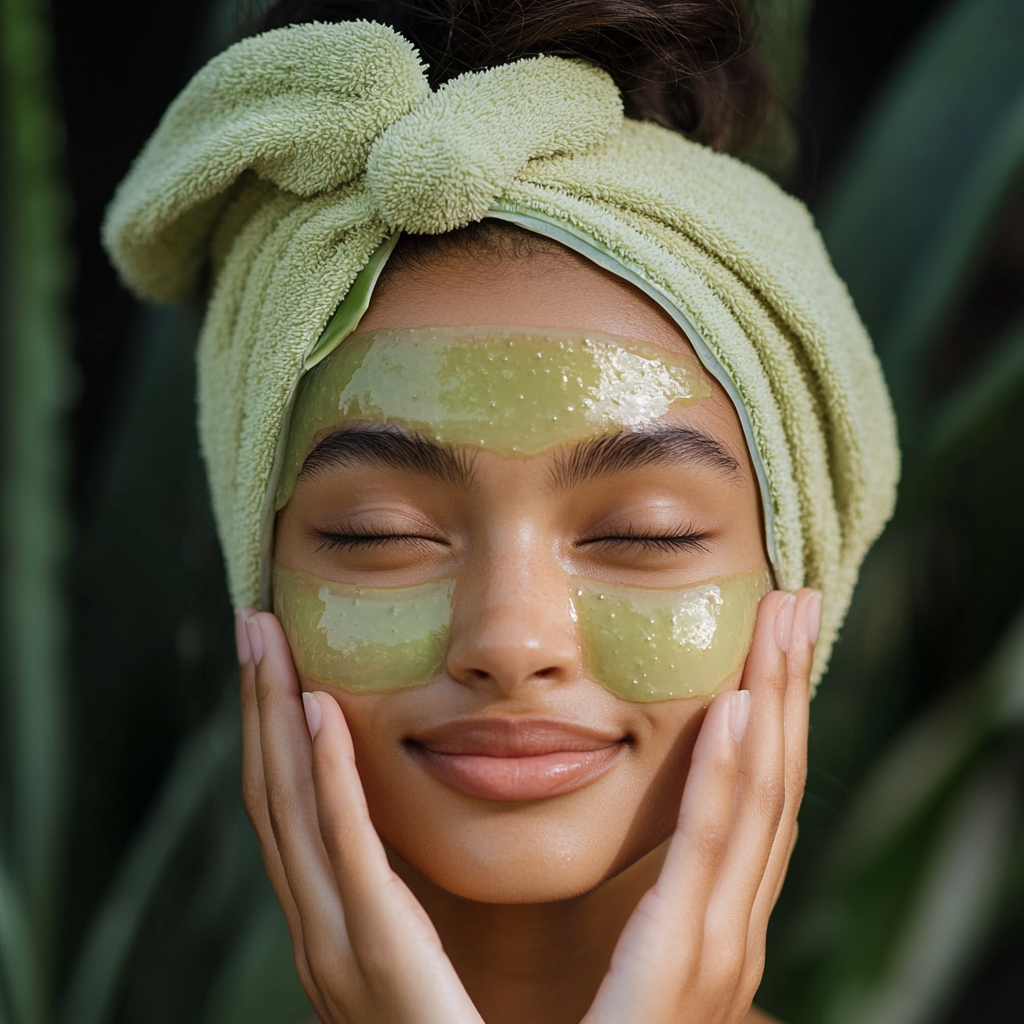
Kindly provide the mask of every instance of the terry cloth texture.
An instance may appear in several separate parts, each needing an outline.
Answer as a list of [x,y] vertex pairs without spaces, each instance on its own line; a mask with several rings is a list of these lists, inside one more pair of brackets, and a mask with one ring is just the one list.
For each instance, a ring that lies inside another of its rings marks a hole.
[[113,198],[104,227],[105,244],[125,283],[141,298],[183,300],[208,281],[211,292],[198,350],[200,434],[235,607],[266,601],[277,457],[298,381],[325,326],[379,246],[396,232],[443,233],[487,217],[500,217],[563,240],[645,289],[683,325],[704,362],[734,398],[762,477],[769,544],[778,584],[788,590],[814,585],[825,595],[814,681],[824,670],[865,553],[891,514],[898,472],[895,426],[887,391],[869,339],[804,207],[751,167],[655,125],[623,118],[620,94],[605,72],[582,62],[542,56],[459,77],[432,92],[416,51],[393,30],[368,22],[292,26],[242,41],[208,63],[175,101]]

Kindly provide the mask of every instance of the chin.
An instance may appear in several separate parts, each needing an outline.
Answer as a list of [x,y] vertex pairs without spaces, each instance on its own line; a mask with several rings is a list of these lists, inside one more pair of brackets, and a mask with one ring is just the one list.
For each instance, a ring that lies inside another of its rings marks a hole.
[[470,774],[469,782],[456,772],[434,770],[414,748],[393,743],[399,729],[389,729],[384,736],[360,729],[361,719],[353,713],[355,752],[371,818],[383,844],[417,875],[406,879],[420,896],[415,883],[420,879],[462,899],[488,904],[535,904],[568,900],[589,892],[629,868],[661,844],[676,825],[692,742],[702,717],[681,706],[670,710],[686,720],[662,731],[672,740],[658,745],[623,744],[609,760],[599,760],[595,773],[570,780],[571,789],[545,797],[525,796],[519,785],[493,786],[497,793],[489,794],[487,773]]
[[646,822],[637,828],[635,808],[618,808],[623,815],[569,813],[562,800],[556,799],[482,815],[475,821],[419,823],[417,828],[393,830],[387,814],[376,824],[386,845],[421,878],[455,896],[475,902],[497,904],[536,904],[568,900],[587,893],[630,867],[661,844],[671,834],[672,822]]

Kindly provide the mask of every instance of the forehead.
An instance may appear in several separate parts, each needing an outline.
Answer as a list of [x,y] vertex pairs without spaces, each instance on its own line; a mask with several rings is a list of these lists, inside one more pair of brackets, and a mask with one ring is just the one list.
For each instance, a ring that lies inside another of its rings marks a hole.
[[389,270],[378,284],[369,308],[358,325],[360,331],[440,326],[512,325],[560,330],[593,331],[637,339],[675,353],[692,352],[685,335],[660,306],[633,285],[567,249],[559,247],[529,253],[519,258],[481,258],[471,252],[449,253],[436,262],[423,261]]
[[[562,243],[549,236],[545,247],[518,253],[445,252],[441,258],[393,259],[369,277],[369,303],[361,314],[358,306],[341,316],[342,338],[354,329],[362,333],[430,327],[512,326],[567,331],[591,331],[633,339],[678,355],[694,355],[710,374],[711,398],[673,412],[672,418],[708,431],[753,472],[760,495],[769,560],[776,565],[771,499],[749,419],[735,387],[685,313],[673,305],[666,311],[661,291],[623,265],[605,270],[607,251],[581,237]],[[270,508],[280,509],[289,489],[287,479],[294,438],[287,422],[283,425],[288,445],[280,447],[268,497]],[[338,342],[329,340],[330,324],[322,340],[331,342],[322,354],[330,353]]]

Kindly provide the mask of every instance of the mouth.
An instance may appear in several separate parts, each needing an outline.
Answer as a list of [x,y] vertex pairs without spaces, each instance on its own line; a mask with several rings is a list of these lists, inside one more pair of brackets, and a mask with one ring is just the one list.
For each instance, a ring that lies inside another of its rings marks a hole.
[[608,771],[629,743],[628,737],[593,729],[574,723],[536,719],[477,718],[453,721],[406,739],[407,750],[440,782],[468,796],[483,800],[509,802],[539,800],[571,792],[590,784]]

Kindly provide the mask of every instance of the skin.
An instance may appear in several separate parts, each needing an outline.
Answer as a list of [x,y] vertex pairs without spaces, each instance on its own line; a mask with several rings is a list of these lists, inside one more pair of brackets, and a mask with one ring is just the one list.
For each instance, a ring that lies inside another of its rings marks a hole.
[[[457,587],[445,676],[426,687],[389,694],[312,693],[296,674],[281,627],[271,613],[240,613],[239,635],[245,744],[243,792],[272,883],[289,921],[299,975],[322,1022],[620,1024],[624,1020],[736,1024],[770,1019],[750,1007],[763,967],[765,930],[789,862],[805,775],[808,681],[821,610],[818,592],[772,593],[763,599],[747,664],[707,709],[696,699],[640,704],[618,699],[583,674],[566,584],[574,574],[621,585],[670,588],[766,565],[757,486],[734,409],[717,385],[711,399],[669,413],[671,424],[701,431],[733,457],[734,470],[687,459],[596,475],[569,488],[551,485],[558,452],[517,459],[477,450],[468,483],[372,464],[333,465],[299,477],[292,499],[278,516],[275,558],[287,568],[365,586],[408,586],[455,574]],[[634,288],[569,253],[540,254],[495,264],[465,256],[394,272],[380,287],[360,329],[491,324],[602,331],[680,352],[688,343],[663,312]],[[432,730],[466,717],[500,719],[527,730],[535,719],[574,722],[602,732],[613,750],[609,765],[587,785],[546,799],[506,802],[466,796],[426,771],[421,754]],[[636,542],[634,534],[683,536],[675,545]],[[391,538],[368,545],[350,536],[368,530]]]

